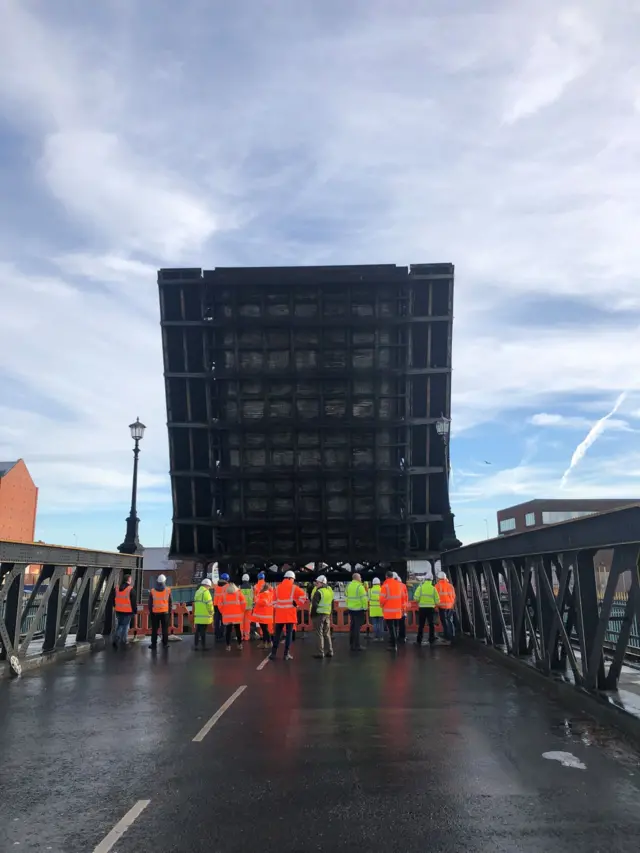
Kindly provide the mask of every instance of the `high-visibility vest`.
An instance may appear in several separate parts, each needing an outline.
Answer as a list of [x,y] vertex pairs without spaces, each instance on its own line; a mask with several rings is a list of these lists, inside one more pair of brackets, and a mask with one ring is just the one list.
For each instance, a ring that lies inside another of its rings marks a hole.
[[456,596],[455,588],[453,586],[448,580],[442,579],[437,582],[436,585],[440,598],[439,607],[443,609],[451,609],[455,606]]
[[380,597],[381,589],[380,585],[374,585],[369,592],[369,616],[374,617],[383,617],[383,611],[380,602]]
[[223,595],[220,607],[222,614],[224,624],[241,624],[243,620],[244,611],[246,607],[246,603],[241,591],[239,589],[234,592],[225,591]]
[[225,589],[227,584],[226,583],[222,586],[216,586],[214,593],[214,606],[220,608],[224,594]]
[[253,588],[254,597],[254,601],[257,596],[263,589],[266,585],[266,581],[262,578],[256,582]]
[[115,598],[114,607],[116,612],[123,613],[132,613],[133,611],[131,603],[131,593],[132,587],[129,583],[122,591],[118,587],[115,591]]
[[270,588],[266,587],[256,594],[254,602],[253,613],[252,619],[259,624],[269,624],[273,623],[274,617],[273,596],[273,592]]
[[409,598],[407,586],[404,582],[401,582],[402,606],[403,612],[403,616],[407,614],[409,606]]
[[398,620],[402,618],[403,610],[402,604],[403,600],[402,583],[389,577],[382,586],[380,596],[380,600],[385,620]]
[[153,613],[169,613],[169,601],[171,593],[170,588],[166,587],[162,590],[158,590],[154,589],[149,592],[151,599]]
[[417,602],[419,607],[435,608],[440,600],[438,592],[431,581],[427,580],[418,586],[414,594],[414,600]]
[[251,610],[253,606],[254,600],[254,591],[252,587],[246,587],[242,586],[240,590],[245,599],[246,607],[247,609]]
[[210,590],[206,587],[200,586],[197,590],[194,597],[193,612],[193,618],[194,624],[203,624],[205,625],[213,623],[213,602]]
[[366,590],[361,581],[351,581],[347,586],[345,592],[347,609],[354,611],[367,610],[368,606],[368,600]]
[[329,615],[331,614],[334,597],[334,593],[332,589],[326,586],[318,588],[318,592],[320,596],[320,601],[317,606],[316,611],[317,615]]
[[274,620],[276,624],[295,624],[297,621],[297,613],[294,601],[299,604],[303,603],[307,597],[303,589],[295,584],[293,580],[286,579],[279,583],[276,589],[274,599]]

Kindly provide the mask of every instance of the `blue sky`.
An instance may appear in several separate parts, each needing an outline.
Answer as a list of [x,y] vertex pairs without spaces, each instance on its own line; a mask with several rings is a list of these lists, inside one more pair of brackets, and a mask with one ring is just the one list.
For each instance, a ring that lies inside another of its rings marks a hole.
[[[471,541],[495,532],[495,510],[534,496],[640,496],[640,176],[640,69],[636,56],[640,6],[626,0],[519,0],[433,0],[427,4],[406,0],[236,0],[232,3],[161,0],[0,0],[0,458],[25,458],[40,488],[39,538],[109,548],[122,540],[129,499],[131,458],[127,426],[138,414],[148,426],[141,457],[141,541],[161,545],[170,516],[165,405],[155,277],[157,267],[308,263],[453,262],[456,266],[453,393],[452,494],[461,539]],[[564,482],[560,482],[577,447],[623,391],[626,397]]]

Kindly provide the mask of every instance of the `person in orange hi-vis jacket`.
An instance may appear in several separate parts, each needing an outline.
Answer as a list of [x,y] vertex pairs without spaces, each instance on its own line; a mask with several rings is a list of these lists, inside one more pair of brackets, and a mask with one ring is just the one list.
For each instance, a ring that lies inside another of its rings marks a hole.
[[396,580],[392,571],[387,571],[385,581],[381,588],[380,601],[383,611],[383,616],[385,620],[389,634],[389,649],[397,652],[398,638],[403,611],[403,593],[402,588],[403,584],[400,580]]
[[279,643],[284,631],[285,634],[285,660],[293,660],[290,650],[294,626],[297,622],[297,615],[296,606],[306,602],[307,596],[303,589],[295,584],[295,573],[289,569],[284,576],[284,580],[277,586],[274,596],[274,616],[275,632],[270,659],[275,660]]
[[454,638],[455,632],[453,616],[456,599],[456,592],[454,587],[450,582],[444,572],[438,571],[438,580],[435,586],[438,591],[440,597],[439,610],[439,614],[445,640],[451,642]]
[[246,605],[245,599],[240,590],[234,583],[229,583],[224,589],[222,597],[221,607],[223,623],[225,626],[225,634],[226,650],[230,651],[231,647],[230,644],[232,631],[235,627],[235,631],[239,649],[243,649],[242,638],[242,631],[241,627],[243,622]]
[[260,625],[262,633],[263,641],[262,648],[266,649],[271,647],[271,635],[273,631],[274,608],[273,604],[274,600],[274,594],[272,589],[263,583],[258,593],[254,593],[253,621]]

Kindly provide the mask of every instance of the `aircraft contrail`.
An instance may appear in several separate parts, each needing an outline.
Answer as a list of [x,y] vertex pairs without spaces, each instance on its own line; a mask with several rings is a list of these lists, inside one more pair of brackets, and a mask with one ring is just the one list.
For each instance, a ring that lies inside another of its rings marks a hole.
[[628,392],[624,391],[617,399],[611,411],[595,423],[583,441],[577,447],[572,456],[571,461],[569,466],[562,476],[560,486],[564,487],[571,472],[581,461],[589,449],[595,442],[604,430],[606,426],[606,422],[616,413],[624,401]]

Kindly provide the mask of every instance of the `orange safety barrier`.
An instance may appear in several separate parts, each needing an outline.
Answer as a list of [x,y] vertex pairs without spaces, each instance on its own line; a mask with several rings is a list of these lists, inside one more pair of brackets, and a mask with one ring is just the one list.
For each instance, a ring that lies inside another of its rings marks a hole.
[[[185,631],[185,617],[189,618],[189,612],[187,606],[181,602],[173,606],[170,616],[169,627],[169,634],[183,634]],[[143,635],[151,635],[150,614],[147,607],[139,606],[138,611],[133,621],[129,631],[130,635],[139,633]]]

